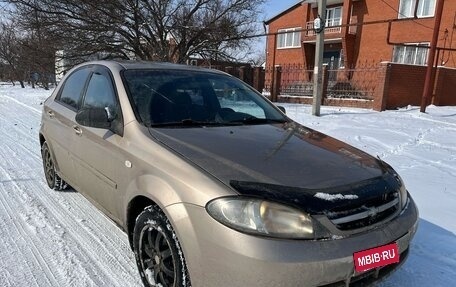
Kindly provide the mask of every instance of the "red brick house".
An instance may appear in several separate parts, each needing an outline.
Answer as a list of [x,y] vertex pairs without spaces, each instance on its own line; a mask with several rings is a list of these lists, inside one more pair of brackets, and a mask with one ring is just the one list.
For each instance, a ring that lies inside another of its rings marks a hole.
[[[423,91],[429,47],[433,34],[437,4],[438,0],[327,0],[327,13],[320,18],[326,19],[325,32],[324,62],[327,66],[323,82],[323,105],[355,106],[383,110],[409,105],[419,105]],[[312,26],[317,15],[317,0],[303,0],[275,16],[265,22],[270,34],[267,38],[266,72],[265,91],[269,92],[272,100],[306,103],[310,103],[313,89],[312,82],[316,36]],[[456,0],[445,0],[437,47],[441,48],[437,54],[438,68],[434,70],[434,86],[432,98],[429,103],[437,105],[456,105],[456,16]]]
[[[327,0],[327,11],[325,17],[326,21],[324,62],[331,68],[352,67],[362,62],[377,63],[384,61],[416,65],[426,65],[428,49],[420,46],[429,46],[432,36],[434,21],[434,17],[437,0]],[[314,65],[315,37],[314,31],[293,32],[296,30],[313,28],[313,21],[317,16],[317,0],[304,0],[266,21],[270,33],[286,31],[290,33],[277,35],[276,45],[274,36],[269,36],[267,42],[267,58],[266,62],[268,66],[275,65],[298,64],[310,67]],[[438,47],[456,48],[456,23],[456,0],[445,0],[444,9],[439,38]],[[388,33],[388,23],[383,23],[359,26],[331,28],[334,26],[355,23],[364,23],[392,19],[404,19],[391,24],[390,45],[387,41]],[[456,52],[441,51],[439,58],[439,65],[450,67],[456,67]],[[393,43],[414,44],[414,47],[395,46]],[[418,5],[416,20],[414,14],[416,5]]]

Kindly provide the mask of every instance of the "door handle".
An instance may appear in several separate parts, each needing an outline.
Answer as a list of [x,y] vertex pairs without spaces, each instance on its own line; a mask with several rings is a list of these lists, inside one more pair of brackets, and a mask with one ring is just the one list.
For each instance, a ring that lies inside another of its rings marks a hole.
[[53,119],[54,117],[54,112],[50,110],[47,112],[47,113],[50,118]]
[[76,135],[80,136],[82,135],[82,131],[80,127],[76,125],[75,126],[74,124],[73,129],[76,134]]

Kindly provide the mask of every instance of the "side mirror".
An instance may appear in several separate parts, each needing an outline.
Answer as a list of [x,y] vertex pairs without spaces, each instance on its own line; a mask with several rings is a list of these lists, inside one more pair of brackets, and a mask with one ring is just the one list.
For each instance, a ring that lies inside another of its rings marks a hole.
[[283,112],[285,115],[286,113],[286,109],[282,106],[277,106],[277,108]]
[[76,122],[81,125],[89,127],[107,129],[111,128],[111,121],[109,117],[108,112],[103,108],[96,108],[91,107],[87,108],[82,108],[76,115]]

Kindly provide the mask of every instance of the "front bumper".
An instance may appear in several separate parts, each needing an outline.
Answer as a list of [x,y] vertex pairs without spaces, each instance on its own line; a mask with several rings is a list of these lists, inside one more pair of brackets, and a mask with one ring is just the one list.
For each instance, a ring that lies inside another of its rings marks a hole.
[[[241,233],[231,229],[219,223],[209,216],[204,208],[189,204],[177,204],[167,207],[165,211],[173,224],[185,254],[191,281],[193,286],[295,286],[336,286],[363,278],[367,280],[381,276],[377,269],[361,274],[355,274],[352,253],[396,242],[398,243],[401,262],[397,265],[402,264],[408,252],[409,244],[416,231],[418,219],[418,213],[412,198],[410,202],[401,215],[384,225],[364,233],[352,235],[341,239],[312,241],[306,240],[287,240],[258,237]],[[393,270],[395,266],[387,266],[385,270]]]

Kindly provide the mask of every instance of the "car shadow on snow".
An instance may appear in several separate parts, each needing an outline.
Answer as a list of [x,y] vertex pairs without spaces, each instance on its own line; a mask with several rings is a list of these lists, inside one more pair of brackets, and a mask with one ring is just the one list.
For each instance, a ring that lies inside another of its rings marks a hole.
[[408,259],[400,269],[382,282],[375,285],[383,287],[432,286],[453,286],[456,275],[456,235],[453,233],[439,226],[420,218],[418,230],[411,245],[410,254]]
[[75,193],[79,192],[72,187],[73,186],[67,185],[68,186],[64,189],[56,191],[58,192],[67,193]]

